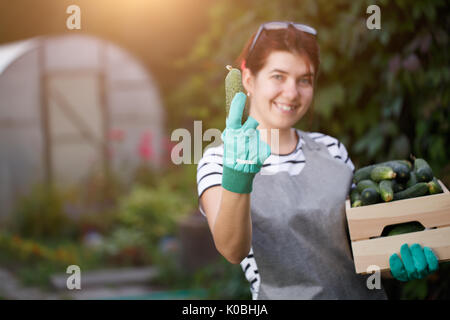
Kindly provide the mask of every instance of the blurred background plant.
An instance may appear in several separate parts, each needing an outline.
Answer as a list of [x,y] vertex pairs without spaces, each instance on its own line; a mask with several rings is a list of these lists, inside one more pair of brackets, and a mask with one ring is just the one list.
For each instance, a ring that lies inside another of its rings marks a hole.
[[29,194],[19,199],[17,208],[15,213],[10,217],[12,230],[18,234],[34,238],[51,238],[68,236],[73,238],[74,232],[73,225],[69,223],[69,220],[63,211],[62,193],[57,189],[52,187],[48,187],[44,185],[35,185]]
[[[180,170],[156,173],[150,170],[139,168],[136,173],[141,177],[128,186],[122,185],[116,187],[113,198],[105,187],[109,181],[94,173],[86,187],[82,186],[50,187],[44,184],[35,184],[29,194],[18,199],[16,209],[2,228],[0,234],[0,264],[15,269],[20,264],[26,264],[19,273],[26,284],[35,283],[41,285],[47,283],[50,275],[57,270],[61,271],[63,266],[74,264],[81,265],[85,271],[104,267],[139,266],[152,264],[163,237],[175,236],[178,222],[195,208],[193,197],[194,191],[187,192],[186,182],[190,183],[192,172],[180,176]],[[33,269],[40,269],[39,273],[33,273]],[[162,178],[157,183],[152,180]],[[150,183],[150,175],[154,176]]]
[[126,228],[130,228],[138,234],[141,234],[148,239],[149,242],[156,243],[165,235],[174,233],[176,224],[176,219],[185,213],[185,202],[177,193],[173,193],[168,185],[162,180],[156,189],[150,189],[140,185],[135,186],[127,197],[121,200],[119,207],[118,222]]
[[102,249],[117,262],[124,258],[128,262],[133,261],[135,265],[142,265],[152,262],[151,254],[156,250],[163,237],[174,236],[176,232],[179,219],[184,217],[192,208],[191,201],[185,199],[181,193],[177,193],[165,180],[161,180],[158,185],[152,188],[144,185],[138,184],[134,185],[131,191],[120,199],[118,206],[118,211],[114,231],[103,240],[104,245]]

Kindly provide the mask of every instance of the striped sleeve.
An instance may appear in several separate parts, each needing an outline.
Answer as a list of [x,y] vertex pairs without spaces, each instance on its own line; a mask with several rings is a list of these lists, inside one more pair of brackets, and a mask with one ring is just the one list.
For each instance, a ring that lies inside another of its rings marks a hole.
[[254,257],[253,251],[253,247],[251,247],[250,251],[246,258],[243,259],[240,264],[246,278],[250,284],[250,288],[253,300],[256,300],[258,295],[260,284],[260,277],[255,258]]
[[341,160],[350,167],[353,173],[355,168],[353,163],[350,158],[346,148],[339,140],[331,136],[320,133],[315,132],[310,134],[310,135],[315,141],[320,142],[327,146],[330,153],[333,157]]
[[[346,159],[343,161],[349,166],[353,173],[355,172],[355,167],[353,163],[350,158],[346,148],[345,148],[344,144],[340,143],[339,144],[339,150],[342,159]],[[352,189],[357,186],[352,182],[352,184],[350,188]]]
[[223,145],[220,146],[209,148],[205,151],[202,158],[199,162],[197,168],[197,179],[198,197],[200,198],[204,191],[211,187],[221,185],[222,181],[223,165]]
[[[320,142],[326,145],[330,153],[333,157],[342,160],[354,173],[355,167],[351,160],[345,145],[335,138],[321,133],[311,133],[311,136],[315,141]],[[356,185],[352,184],[352,188]]]
[[341,156],[341,159],[349,166],[353,173],[355,171],[355,167],[353,163],[350,158],[346,148],[343,143],[338,142],[339,152]]

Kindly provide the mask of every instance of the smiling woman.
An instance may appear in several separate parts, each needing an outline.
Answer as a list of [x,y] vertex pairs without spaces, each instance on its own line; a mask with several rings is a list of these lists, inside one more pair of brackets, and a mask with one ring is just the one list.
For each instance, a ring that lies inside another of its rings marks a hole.
[[[311,27],[289,22],[271,22],[262,25],[248,42],[238,60],[242,70],[242,83],[248,95],[240,92],[233,98],[222,139],[223,145],[207,150],[198,165],[197,180],[201,210],[207,218],[217,250],[231,263],[240,264],[250,284],[254,299],[386,299],[385,290],[370,290],[366,285],[366,280],[355,272],[346,232],[344,203],[350,188],[354,167],[345,147],[339,140],[325,134],[316,132],[305,132],[294,127],[312,106],[320,60],[315,30]],[[247,97],[249,101],[249,117],[241,127],[241,119]],[[278,138],[260,134],[261,129],[278,131]],[[280,154],[273,152],[277,144]]]

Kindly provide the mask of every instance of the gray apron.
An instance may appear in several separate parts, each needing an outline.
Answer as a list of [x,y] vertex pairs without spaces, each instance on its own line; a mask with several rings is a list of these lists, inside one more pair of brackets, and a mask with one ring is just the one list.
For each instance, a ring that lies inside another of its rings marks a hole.
[[366,283],[368,276],[356,275],[346,232],[345,200],[351,185],[352,171],[343,161],[333,158],[324,144],[316,142],[303,132],[299,133],[304,142],[302,146],[305,157],[305,166],[297,176],[291,176],[286,172],[279,172],[273,175],[264,175],[260,172],[255,176],[251,198],[252,236],[252,247],[261,281],[257,298],[263,300],[270,299],[280,300],[297,299],[387,299],[384,289],[368,289]]

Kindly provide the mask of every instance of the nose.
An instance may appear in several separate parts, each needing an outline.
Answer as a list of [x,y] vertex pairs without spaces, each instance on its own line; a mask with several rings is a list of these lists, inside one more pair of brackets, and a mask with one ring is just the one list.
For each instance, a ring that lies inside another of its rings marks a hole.
[[285,99],[286,99],[290,102],[296,102],[300,96],[300,92],[295,80],[291,79],[288,80],[290,81],[286,81],[283,90],[283,95]]

